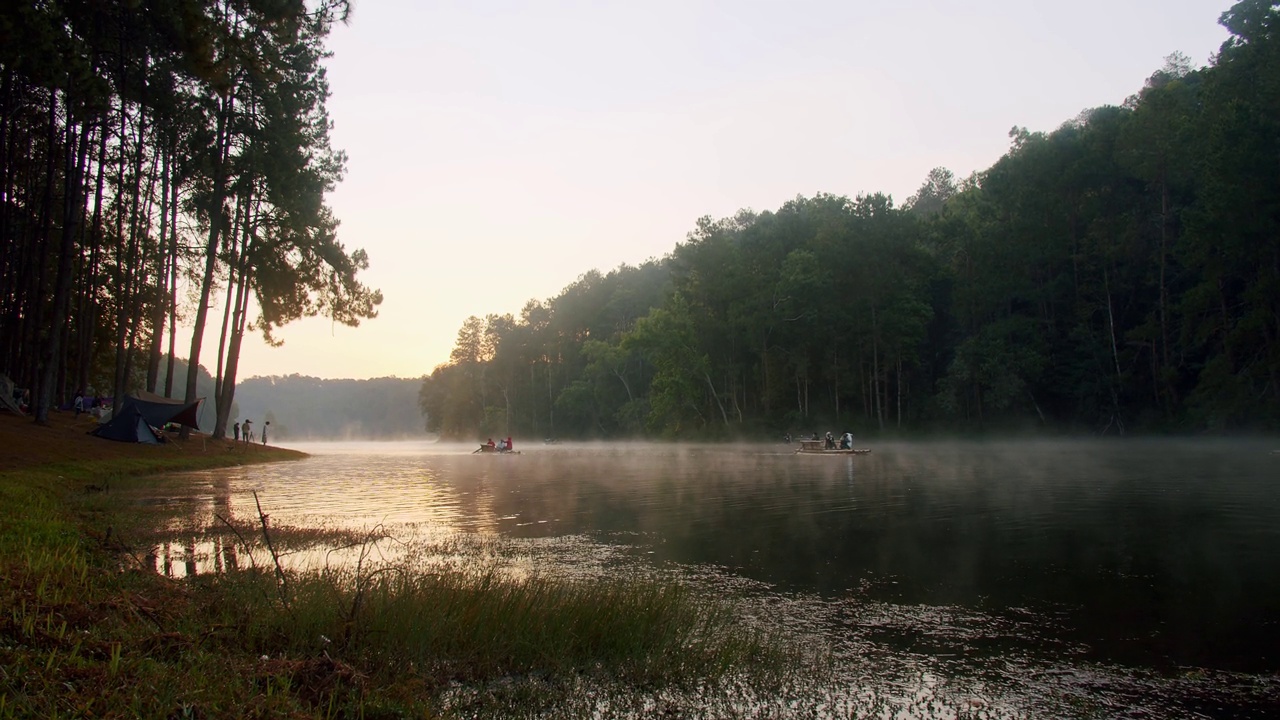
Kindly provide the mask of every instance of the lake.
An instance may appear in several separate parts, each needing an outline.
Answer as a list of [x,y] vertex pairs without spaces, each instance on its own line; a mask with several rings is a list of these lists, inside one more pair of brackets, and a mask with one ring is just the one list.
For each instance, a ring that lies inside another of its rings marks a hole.
[[[500,537],[527,549],[525,560],[541,571],[605,573],[645,570],[679,574],[711,590],[745,598],[762,622],[778,623],[829,645],[844,666],[840,686],[801,688],[772,714],[837,717],[856,713],[869,695],[910,717],[990,716],[1280,717],[1280,459],[1274,443],[1258,441],[1048,441],[875,443],[869,456],[795,456],[786,445],[517,444],[520,455],[472,455],[473,446],[405,442],[294,444],[313,456],[306,461],[193,474],[184,497],[162,500],[190,503],[195,511],[255,518],[253,490],[274,522],[389,531],[420,536],[459,533]],[[177,544],[158,550],[157,567],[174,574],[211,571],[218,554]]]

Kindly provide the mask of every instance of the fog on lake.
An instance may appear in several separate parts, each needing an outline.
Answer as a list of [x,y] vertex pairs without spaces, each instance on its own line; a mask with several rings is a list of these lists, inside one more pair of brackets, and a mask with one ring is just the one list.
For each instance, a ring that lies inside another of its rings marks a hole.
[[[1264,441],[1048,441],[876,443],[868,456],[807,456],[786,445],[517,444],[520,455],[472,454],[473,446],[408,442],[295,445],[312,456],[304,461],[191,474],[180,499],[198,513],[255,518],[254,490],[274,522],[422,535],[458,533],[499,537],[524,545],[539,572],[572,571],[577,564],[605,573],[636,565],[671,572],[757,603],[762,617],[800,629],[827,643],[849,664],[847,688],[818,690],[825,708],[853,687],[887,683],[904,694],[948,691],[952,710],[979,708],[991,716],[1068,715],[1082,697],[1126,715],[1268,717],[1280,710],[1280,592],[1280,456]],[[212,571],[216,554],[177,543],[162,550],[164,570],[174,574]]]

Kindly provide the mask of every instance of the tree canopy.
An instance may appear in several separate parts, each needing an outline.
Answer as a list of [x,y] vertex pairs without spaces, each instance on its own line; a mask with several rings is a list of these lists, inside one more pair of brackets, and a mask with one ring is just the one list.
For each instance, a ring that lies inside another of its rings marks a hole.
[[7,3],[0,10],[0,370],[32,390],[37,423],[76,392],[91,389],[119,400],[136,388],[195,399],[198,373],[188,371],[184,387],[173,388],[178,324],[193,328],[187,347],[192,369],[208,356],[203,344],[211,310],[220,340],[212,361],[218,415],[213,433],[222,437],[233,402],[240,347],[245,332],[258,332],[274,343],[273,330],[299,317],[322,314],[351,326],[375,315],[382,296],[357,279],[368,263],[363,250],[348,251],[340,242],[324,196],[342,176],[346,156],[330,147],[324,39],[349,10],[346,0],[185,0],[167,3],[127,2]]
[[886,195],[798,197],[775,210],[704,219],[664,258],[608,272],[589,271],[547,302],[530,301],[520,316],[472,316],[462,328],[454,355],[424,379],[419,400],[429,426],[447,435],[732,437],[849,429],[855,432],[1035,428],[1106,433],[1280,428],[1280,194],[1280,3],[1244,0],[1221,15],[1231,35],[1209,67],[1194,69],[1177,53],[1122,105],[1091,109],[1049,133],[1013,128],[1010,150],[989,168],[959,182],[947,168],[935,168],[903,207]]

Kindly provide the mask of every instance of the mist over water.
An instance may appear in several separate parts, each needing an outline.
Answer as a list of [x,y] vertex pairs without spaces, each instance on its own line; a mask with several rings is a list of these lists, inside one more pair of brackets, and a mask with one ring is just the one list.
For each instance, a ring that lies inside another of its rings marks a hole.
[[[314,457],[301,462],[213,471],[192,476],[187,502],[199,513],[255,518],[254,490],[275,523],[366,529],[381,523],[394,534],[486,536],[519,543],[540,571],[611,573],[630,567],[677,574],[712,590],[750,599],[763,622],[783,624],[830,645],[845,664],[846,687],[798,688],[800,706],[841,707],[868,692],[895,707],[911,707],[922,691],[939,708],[906,716],[954,717],[980,711],[988,716],[1087,715],[1270,717],[1280,709],[1280,522],[1280,459],[1265,442],[1141,440],[1108,441],[875,444],[870,456],[795,456],[787,445],[517,444],[520,455],[472,455],[473,446],[405,442],[298,444]],[[196,553],[186,572],[208,572],[208,559]]]

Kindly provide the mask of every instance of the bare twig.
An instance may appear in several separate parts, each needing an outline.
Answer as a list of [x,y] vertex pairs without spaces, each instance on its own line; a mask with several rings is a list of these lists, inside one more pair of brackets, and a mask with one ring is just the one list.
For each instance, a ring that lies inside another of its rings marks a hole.
[[136,551],[117,534],[113,539],[114,526],[109,525],[106,530],[104,536],[100,542],[102,547],[108,550],[126,554],[131,558],[138,567],[145,567],[146,565]]
[[129,609],[137,616],[142,617],[149,621],[156,626],[157,630],[162,633],[166,632],[165,628],[152,612],[145,608],[142,608],[130,602]]
[[269,533],[268,524],[269,516],[263,512],[257,493],[253,491],[255,501],[265,541],[274,563],[279,584],[281,601],[287,609],[291,609],[288,597],[288,583],[287,576],[280,562],[280,557],[275,548]]
[[354,626],[364,600],[366,592],[371,585],[371,581],[382,574],[400,571],[398,567],[382,567],[364,575],[364,567],[372,552],[378,548],[378,543],[385,539],[395,539],[386,532],[384,524],[380,523],[367,533],[361,544],[361,549],[356,565],[354,595],[351,605],[347,613],[343,631],[343,642],[349,641]]
[[370,573],[357,581],[357,590],[348,614],[348,626],[354,624],[355,619],[359,612],[364,600],[365,591],[371,586],[371,581],[383,574],[401,572],[403,568],[389,566],[380,568]]
[[235,526],[228,520],[217,513],[213,513],[215,517],[230,528],[239,540],[250,560],[252,568],[257,569],[256,562],[253,556],[251,547],[243,536]]
[[357,541],[329,548],[325,556],[325,563],[327,567],[332,553],[358,547],[362,547],[361,559],[368,556],[364,549],[372,543],[375,547],[380,541],[389,540],[404,545],[404,543],[385,531],[384,523],[380,523],[366,533],[364,537]]

